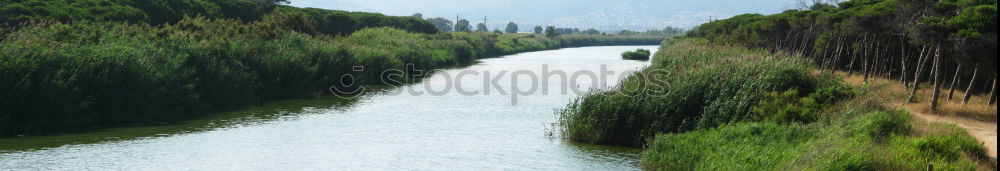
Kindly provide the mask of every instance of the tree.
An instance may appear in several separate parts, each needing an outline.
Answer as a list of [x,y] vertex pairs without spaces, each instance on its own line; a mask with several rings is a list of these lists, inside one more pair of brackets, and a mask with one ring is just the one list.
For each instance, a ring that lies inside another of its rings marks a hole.
[[519,30],[518,25],[512,22],[509,22],[506,27],[505,32],[508,33],[517,33]]
[[977,76],[979,72],[978,66],[974,71],[969,84],[968,88],[967,88],[962,102],[963,104],[967,104],[971,96],[973,90],[972,89],[974,84]]
[[504,32],[498,29],[496,29],[492,32],[494,33],[499,34],[504,34]]
[[535,27],[534,28],[534,33],[537,34],[543,34],[543,27],[541,26],[537,26]]
[[602,33],[602,32],[599,31],[595,29],[591,28],[592,29],[588,29],[582,32],[582,34],[593,35],[598,35]]
[[619,32],[619,35],[638,35],[639,33],[635,31],[627,30],[623,30]]
[[421,13],[416,13],[410,16],[412,17],[422,19],[423,19],[423,14]]
[[931,111],[937,111],[939,95],[942,81],[941,74],[941,65],[942,61],[941,53],[941,49],[940,45],[937,46],[934,58],[933,70],[932,73],[934,78],[933,83],[933,89],[931,103]]
[[470,32],[471,30],[471,26],[469,21],[465,19],[461,19],[460,21],[459,19],[455,25],[455,27],[454,31],[457,32]]
[[480,24],[477,24],[476,28],[476,32],[488,32],[489,30],[487,26],[483,23],[478,23]]
[[438,17],[436,18],[431,18],[427,19],[427,21],[434,25],[441,31],[444,32],[450,32],[452,31],[454,27],[452,21],[449,20],[444,18]]
[[549,26],[545,28],[545,33],[546,37],[553,38],[554,38],[560,35],[557,33],[556,28],[553,26]]

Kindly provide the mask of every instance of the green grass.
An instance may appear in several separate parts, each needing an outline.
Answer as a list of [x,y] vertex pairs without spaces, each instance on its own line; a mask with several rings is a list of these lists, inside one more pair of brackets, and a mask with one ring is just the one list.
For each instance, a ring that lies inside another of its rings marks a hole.
[[709,129],[677,134],[662,134],[653,140],[643,154],[643,167],[650,170],[676,170],[680,169],[709,170],[882,170],[920,170],[932,163],[939,170],[975,170],[978,166],[978,162],[986,157],[984,146],[961,129],[951,125],[939,126],[945,130],[932,134],[918,135],[912,127],[908,114],[902,111],[874,109],[870,112],[857,114],[848,119],[834,121],[830,124],[818,123],[807,124],[768,122],[749,122],[724,125],[718,128]]

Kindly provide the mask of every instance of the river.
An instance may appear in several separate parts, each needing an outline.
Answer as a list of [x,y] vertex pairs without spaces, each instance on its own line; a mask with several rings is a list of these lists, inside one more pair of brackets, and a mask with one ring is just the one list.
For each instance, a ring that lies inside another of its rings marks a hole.
[[[525,53],[480,60],[478,64],[463,68],[443,70],[415,84],[370,92],[362,96],[346,98],[328,97],[315,99],[275,101],[235,111],[225,112],[187,121],[150,126],[118,128],[62,135],[0,139],[0,170],[280,170],[293,169],[316,170],[326,169],[347,170],[638,170],[639,149],[590,145],[573,143],[548,134],[555,132],[556,111],[583,93],[594,88],[613,86],[623,76],[650,63],[648,62],[621,60],[620,53],[639,48],[651,49],[655,53],[657,46],[606,46],[563,49]],[[549,75],[547,84],[542,84],[545,73],[564,72],[567,76]],[[602,84],[586,73],[592,73],[606,80]],[[613,73],[601,73],[602,68]]]

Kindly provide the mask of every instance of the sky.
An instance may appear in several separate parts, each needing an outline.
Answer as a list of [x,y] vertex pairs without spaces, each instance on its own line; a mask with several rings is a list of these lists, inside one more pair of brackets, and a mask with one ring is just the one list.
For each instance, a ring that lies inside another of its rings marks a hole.
[[600,30],[642,30],[662,28],[668,26],[691,28],[707,21],[711,18],[726,18],[745,13],[774,14],[794,7],[795,0],[290,0],[292,6],[352,11],[373,12],[396,16],[409,16],[415,13],[422,13],[425,18],[441,17],[454,21],[457,16],[475,23],[482,23],[485,15],[487,24],[491,29],[511,21],[517,23],[524,29],[536,25],[550,25],[566,28],[596,28]]

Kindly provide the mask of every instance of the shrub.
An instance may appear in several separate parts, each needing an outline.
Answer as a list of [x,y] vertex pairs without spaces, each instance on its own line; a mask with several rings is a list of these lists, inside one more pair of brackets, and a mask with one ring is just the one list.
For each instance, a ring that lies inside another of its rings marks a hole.
[[646,61],[644,60],[649,60],[650,56],[651,55],[649,50],[643,49],[638,49],[635,51],[628,51],[623,53],[622,55],[623,59],[630,60],[641,60]]
[[814,92],[807,96],[817,101],[817,103],[824,104],[830,104],[853,98],[859,94],[856,90],[849,85],[843,82],[843,79],[832,75],[827,74],[823,74],[813,80],[814,84],[818,87]]
[[807,123],[815,121],[817,118],[816,114],[821,106],[816,101],[809,97],[798,97],[798,90],[790,90],[783,93],[772,92],[767,94],[761,102],[752,109],[754,120],[759,121],[786,123],[792,122]]

